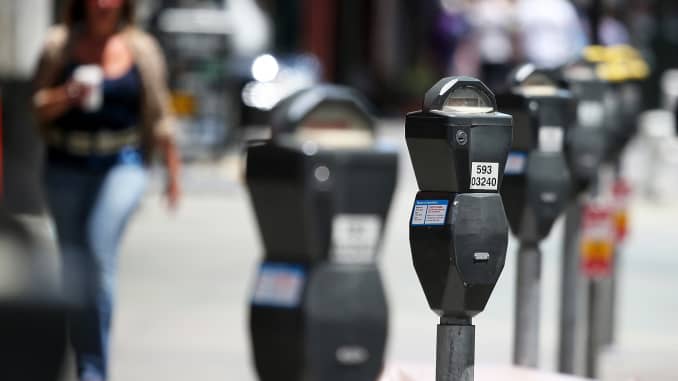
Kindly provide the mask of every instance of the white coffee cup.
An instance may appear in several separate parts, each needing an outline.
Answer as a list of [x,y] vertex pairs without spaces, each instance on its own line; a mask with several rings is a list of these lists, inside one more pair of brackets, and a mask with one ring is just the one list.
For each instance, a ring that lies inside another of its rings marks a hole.
[[99,65],[85,65],[77,67],[73,75],[73,80],[78,83],[88,88],[88,92],[81,105],[84,110],[90,112],[94,112],[100,109],[102,105],[103,99],[102,85],[104,78],[104,73],[102,69]]

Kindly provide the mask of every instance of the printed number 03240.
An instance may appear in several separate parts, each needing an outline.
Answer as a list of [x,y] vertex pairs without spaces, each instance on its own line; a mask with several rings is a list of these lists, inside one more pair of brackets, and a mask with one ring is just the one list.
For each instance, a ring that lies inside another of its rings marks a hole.
[[498,187],[499,167],[498,163],[484,162],[472,162],[472,172],[470,188],[472,189],[485,190],[497,190]]

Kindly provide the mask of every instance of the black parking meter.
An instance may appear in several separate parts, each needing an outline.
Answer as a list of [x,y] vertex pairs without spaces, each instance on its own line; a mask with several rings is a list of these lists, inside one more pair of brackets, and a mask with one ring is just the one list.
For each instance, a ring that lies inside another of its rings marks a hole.
[[56,381],[60,378],[65,359],[66,347],[66,329],[65,312],[75,305],[68,301],[60,291],[57,278],[45,266],[46,255],[39,250],[32,235],[17,221],[0,210],[0,355],[2,359],[0,370],[0,379],[10,381],[37,380]]
[[450,77],[441,80],[426,93],[422,110],[407,114],[405,130],[407,144],[420,191],[416,197],[410,221],[410,242],[414,266],[430,307],[440,318],[437,335],[436,381],[473,380],[475,330],[471,319],[484,309],[504,266],[508,237],[508,227],[499,191],[512,138],[512,116],[496,112],[496,102],[490,90],[479,80],[467,77]]
[[597,180],[599,169],[605,159],[610,148],[608,132],[606,126],[608,109],[604,101],[608,86],[598,75],[595,63],[581,60],[562,68],[563,77],[577,100],[576,113],[576,121],[573,128],[569,131],[565,147],[570,171],[574,186],[571,200],[565,215],[562,253],[558,350],[558,372],[572,374],[576,372],[576,354],[582,349],[577,336],[571,333],[583,330],[580,307],[582,297],[579,271],[580,253],[579,237],[584,193],[592,187]]
[[570,92],[559,87],[555,79],[531,65],[524,65],[515,71],[510,92],[498,95],[496,99],[500,110],[513,116],[513,145],[508,159],[501,192],[511,230],[521,242],[538,243],[548,235],[555,221],[562,212],[569,196],[571,184],[570,175],[564,153],[566,137],[573,122],[573,111],[575,102]]
[[273,139],[248,147],[246,180],[263,240],[265,257],[259,268],[251,301],[250,328],[255,366],[260,380],[356,380],[375,381],[382,370],[387,332],[387,305],[381,278],[375,260],[395,185],[397,173],[397,151],[374,144],[374,124],[361,97],[350,89],[334,86],[320,86],[299,92],[277,105],[272,114]]
[[512,150],[507,161],[501,192],[511,230],[520,242],[517,258],[516,307],[513,360],[516,365],[537,367],[538,363],[539,346],[541,255],[539,244],[549,233],[555,221],[564,210],[570,195],[570,176],[564,153],[565,138],[572,122],[573,99],[569,91],[562,89],[550,73],[544,72],[529,64],[520,67],[512,74],[510,92],[496,96],[500,111],[513,115],[514,121],[514,134]]
[[641,81],[646,78],[649,73],[649,68],[638,51],[627,45],[619,45],[610,47],[590,46],[584,51],[584,56],[591,64],[595,64],[596,77],[607,83],[604,101],[606,112],[605,118],[609,141],[606,159],[611,162],[616,162],[619,158],[621,152],[637,130],[637,119],[642,107],[642,94]]
[[578,194],[584,191],[596,179],[598,170],[610,149],[607,117],[610,107],[604,103],[608,89],[608,85],[597,76],[595,65],[582,61],[573,64],[563,69],[563,74],[574,96],[578,100],[577,109],[575,114],[577,119],[574,127],[569,131],[566,146],[566,152],[575,190],[574,194]]

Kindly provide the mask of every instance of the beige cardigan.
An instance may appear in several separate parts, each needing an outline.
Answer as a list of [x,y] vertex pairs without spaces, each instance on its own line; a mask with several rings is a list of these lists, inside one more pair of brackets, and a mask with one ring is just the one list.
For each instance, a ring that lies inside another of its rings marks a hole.
[[[121,34],[131,51],[140,74],[142,85],[142,105],[141,109],[142,131],[142,149],[147,163],[155,152],[156,143],[161,139],[173,137],[173,118],[170,110],[169,93],[166,76],[166,67],[163,54],[154,38],[135,27],[126,27]],[[34,78],[34,87],[36,94],[39,90],[54,86],[59,75],[69,59],[70,45],[73,40],[73,33],[66,27],[61,24],[51,28],[48,33]],[[41,131],[44,137],[50,125],[41,125]],[[34,96],[34,105],[36,100]]]

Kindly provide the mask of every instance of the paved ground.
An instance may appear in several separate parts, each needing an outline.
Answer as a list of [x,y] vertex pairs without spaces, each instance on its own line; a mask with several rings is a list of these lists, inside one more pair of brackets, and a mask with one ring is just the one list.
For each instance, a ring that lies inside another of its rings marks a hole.
[[[254,380],[248,347],[246,305],[255,267],[261,252],[257,229],[245,190],[237,181],[239,163],[232,158],[218,167],[195,167],[188,170],[187,196],[177,214],[168,213],[156,191],[151,191],[131,226],[125,241],[120,270],[119,301],[114,327],[112,369],[114,381]],[[676,226],[678,204],[653,204],[638,202],[634,204],[633,234],[624,253],[621,295],[619,344],[603,365],[608,380],[622,380],[639,369],[651,380],[674,380],[678,370],[678,331],[675,326],[678,319],[678,264]],[[390,362],[433,364],[436,317],[429,310],[412,267],[407,236],[408,218],[416,187],[408,159],[403,154],[400,180],[386,234],[380,261],[388,292],[392,318],[388,357]],[[506,268],[485,312],[477,318],[477,362],[486,365],[509,364],[512,339],[515,245],[512,241]],[[559,223],[549,240],[544,243],[542,346],[541,357],[543,369],[554,369],[559,275],[558,271],[561,230]],[[391,129],[386,138],[399,143],[401,129]]]

